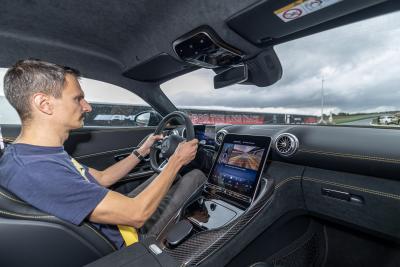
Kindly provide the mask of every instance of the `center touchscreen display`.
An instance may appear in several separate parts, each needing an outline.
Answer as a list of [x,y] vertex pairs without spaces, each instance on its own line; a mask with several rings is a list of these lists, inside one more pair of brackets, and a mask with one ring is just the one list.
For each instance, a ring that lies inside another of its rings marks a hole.
[[221,188],[247,197],[252,199],[258,184],[264,165],[267,154],[269,150],[271,140],[270,137],[237,135],[228,134],[225,138],[215,163],[210,174],[208,182]]

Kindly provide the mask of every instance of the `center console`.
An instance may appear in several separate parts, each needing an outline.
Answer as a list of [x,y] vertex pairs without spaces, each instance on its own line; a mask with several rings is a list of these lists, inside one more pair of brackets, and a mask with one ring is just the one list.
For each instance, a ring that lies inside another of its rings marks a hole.
[[183,217],[191,222],[195,227],[196,231],[209,230],[218,228],[223,226],[230,222],[239,216],[243,213],[243,209],[239,208],[224,201],[220,199],[215,198],[211,195],[205,194],[199,197],[192,202],[185,208],[183,213]]
[[267,203],[272,183],[262,176],[270,146],[271,139],[267,137],[228,134],[221,145],[205,185],[197,191],[169,223],[160,234],[157,239],[165,251],[181,262],[196,264],[212,251],[218,244],[223,245],[225,241],[239,232],[256,213],[261,207]]

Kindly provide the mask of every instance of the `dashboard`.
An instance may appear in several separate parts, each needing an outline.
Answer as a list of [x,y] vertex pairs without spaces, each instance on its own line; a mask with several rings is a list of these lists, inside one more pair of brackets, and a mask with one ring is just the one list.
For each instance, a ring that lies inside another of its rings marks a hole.
[[[302,210],[309,214],[325,219],[341,222],[358,230],[364,229],[378,233],[390,239],[400,240],[400,213],[392,212],[398,210],[400,198],[400,178],[399,174],[400,158],[400,133],[398,129],[364,127],[340,126],[301,125],[223,125],[213,126],[195,125],[195,130],[199,139],[210,143],[210,136],[215,136],[214,142],[216,146],[207,146],[207,154],[198,149],[198,154],[207,155],[198,159],[200,168],[210,163],[203,169],[205,174],[211,171],[211,163],[215,161],[216,152],[227,134],[263,136],[271,138],[271,146],[263,176],[274,184],[274,203],[266,216],[274,217],[271,222],[287,212]],[[183,129],[177,128],[177,134],[184,134]],[[266,225],[265,218],[259,223]]]
[[301,203],[308,212],[322,218],[327,218],[347,224],[357,229],[368,229],[382,234],[391,239],[400,240],[400,234],[398,226],[400,222],[400,213],[394,213],[400,203],[400,178],[399,174],[400,158],[400,131],[396,129],[364,127],[334,126],[304,125],[256,125],[252,126],[236,125],[223,128],[227,133],[268,136],[272,138],[272,143],[268,166],[265,171],[265,176],[274,179],[276,195],[281,193],[286,202],[288,198],[296,198],[297,191],[298,200],[294,205]]
[[264,135],[272,138],[271,152],[269,154],[269,163],[264,175],[274,178],[277,190],[297,182],[307,211],[319,215],[352,224],[357,228],[361,227],[382,233],[400,240],[400,234],[398,227],[400,220],[400,214],[393,215],[393,211],[400,202],[400,178],[399,174],[400,158],[400,131],[396,129],[361,127],[302,125],[259,125],[252,126],[237,125],[225,127],[223,130],[228,133],[252,135]]
[[[299,165],[360,174],[399,180],[398,165],[400,161],[400,131],[396,129],[388,129],[360,127],[301,125],[194,125],[195,135],[198,140],[209,149],[217,151],[224,137],[229,134],[265,136],[272,138],[271,149],[268,160],[297,164]],[[169,133],[185,137],[185,127],[177,127]]]
[[398,165],[400,161],[400,131],[396,129],[388,129],[361,127],[298,125],[259,125],[249,126],[237,125],[223,128],[226,133],[269,136],[273,139],[270,156],[270,160],[283,162],[318,168],[359,174],[392,179],[399,180],[398,171]]

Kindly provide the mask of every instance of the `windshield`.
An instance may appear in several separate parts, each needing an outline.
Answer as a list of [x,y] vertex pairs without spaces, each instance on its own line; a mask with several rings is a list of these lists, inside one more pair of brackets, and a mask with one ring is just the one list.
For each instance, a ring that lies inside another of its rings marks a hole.
[[[246,85],[234,85],[217,90],[213,89],[213,70],[201,69],[169,81],[161,85],[163,92],[181,109],[193,110],[198,122],[207,123],[218,123],[218,120],[212,120],[210,116],[220,116],[219,123],[228,123],[231,116],[236,116],[236,122],[252,124],[281,123],[320,123],[362,125],[388,125],[396,127],[399,123],[400,97],[400,13],[397,12],[337,28],[278,45],[274,47],[283,67],[283,78],[272,86],[262,88]],[[237,116],[251,116],[249,120]],[[392,116],[383,118],[382,114]]]

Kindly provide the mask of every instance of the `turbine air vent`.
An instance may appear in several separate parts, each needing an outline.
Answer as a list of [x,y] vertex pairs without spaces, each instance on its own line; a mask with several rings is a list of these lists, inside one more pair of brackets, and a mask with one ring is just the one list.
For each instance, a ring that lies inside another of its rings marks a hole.
[[220,146],[222,143],[225,137],[228,132],[225,130],[221,130],[217,132],[215,137],[215,141],[218,146]]
[[283,133],[279,135],[278,135],[275,140],[275,149],[281,156],[288,157],[292,156],[297,150],[299,146],[299,142],[297,138],[297,137],[292,134],[288,133]]

